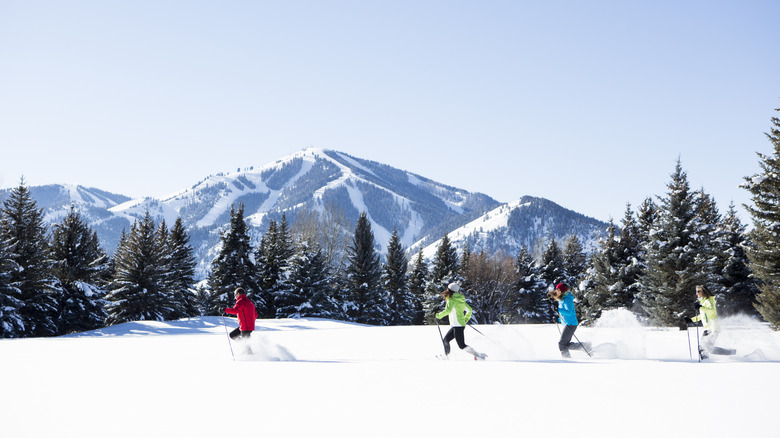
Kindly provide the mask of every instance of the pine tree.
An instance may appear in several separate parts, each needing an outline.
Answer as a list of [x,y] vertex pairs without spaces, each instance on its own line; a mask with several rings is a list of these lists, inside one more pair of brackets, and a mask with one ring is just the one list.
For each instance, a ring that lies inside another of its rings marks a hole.
[[743,186],[751,193],[753,205],[745,205],[752,218],[754,227],[750,234],[751,245],[747,248],[750,262],[750,268],[754,273],[760,292],[756,298],[757,303],[756,307],[765,320],[775,328],[780,330],[780,237],[780,177],[780,118],[774,116],[771,120],[772,126],[770,132],[766,134],[774,149],[772,155],[758,154],[761,173],[745,178],[746,182]]
[[164,250],[161,238],[150,212],[148,210],[142,219],[135,221],[128,234],[124,235],[115,252],[115,270],[113,278],[108,287],[106,310],[108,314],[105,325],[109,325],[140,320],[151,320],[162,321],[170,318],[176,311],[172,293],[168,289],[168,274],[165,270]]
[[289,291],[290,287],[287,280],[290,259],[294,251],[285,215],[279,225],[276,221],[270,221],[268,230],[264,235],[255,254],[255,258],[257,265],[259,282],[264,298],[267,303],[268,314],[264,317],[273,318],[271,317],[283,318],[292,316],[279,311],[279,307],[290,308],[291,304],[286,302],[286,295]]
[[591,256],[591,266],[587,271],[585,278],[581,285],[582,295],[580,311],[581,311],[583,325],[591,325],[600,318],[603,311],[615,308],[615,303],[624,286],[620,281],[619,272],[621,261],[620,257],[619,238],[617,234],[617,228],[611,218],[607,230],[607,236],[599,241],[600,250]]
[[288,281],[289,287],[284,300],[279,302],[280,307],[277,308],[277,314],[282,314],[286,317],[299,318],[310,317],[330,319],[340,319],[342,315],[335,299],[331,294],[325,257],[321,249],[316,246],[312,247],[305,241],[300,243],[294,254],[290,259],[290,268]]
[[[539,269],[539,275],[548,289],[554,288],[560,282],[565,281],[564,258],[561,250],[554,237],[552,237],[543,254]],[[557,321],[557,308],[554,308],[553,303],[548,302],[549,306],[546,311],[542,308],[542,314],[543,322],[548,323]],[[573,287],[573,285],[568,286]]]
[[526,246],[527,245],[523,245],[515,260],[515,275],[516,281],[514,287],[514,301],[512,305],[515,315],[512,322],[527,323],[538,323],[547,322],[551,305],[546,295],[547,287],[543,279],[540,277],[538,269]]
[[567,241],[566,245],[563,252],[563,259],[564,281],[574,289],[576,288],[580,280],[584,275],[587,268],[587,256],[577,235],[571,235]]
[[448,236],[445,234],[442,238],[432,265],[429,281],[426,286],[423,304],[424,319],[426,324],[435,324],[434,315],[441,307],[443,302],[440,295],[447,287],[450,283],[464,280],[460,275],[460,268],[456,249],[452,246]]
[[746,232],[746,226],[742,224],[736,212],[735,206],[732,201],[726,216],[723,220],[721,227],[724,231],[719,244],[720,252],[723,256],[723,260],[719,264],[719,270],[722,274],[724,290],[723,299],[719,300],[718,309],[719,314],[725,315],[744,314],[752,316],[759,316],[755,307],[757,294],[759,290],[752,277],[746,250],[750,246]]
[[[57,334],[56,318],[57,303],[61,290],[59,283],[52,274],[51,251],[46,237],[47,231],[42,215],[23,180],[19,186],[11,191],[10,195],[3,203],[3,207],[0,211],[0,240],[5,242],[9,257],[7,262],[15,266],[8,277],[10,290],[18,291],[18,296],[11,296],[22,302],[21,308],[16,309],[21,317],[26,332],[19,336],[52,336]],[[19,304],[15,300],[11,300],[12,304]]]
[[[25,328],[24,322],[19,312],[23,305],[21,298],[21,291],[16,287],[12,285],[14,276],[18,275],[19,266],[13,260],[5,240],[0,239],[0,338],[14,338],[24,336]],[[4,231],[0,228],[0,236],[5,235]]]
[[249,298],[254,302],[259,316],[269,314],[268,305],[260,291],[255,265],[251,257],[252,251],[248,227],[244,219],[244,205],[240,203],[238,209],[231,207],[229,228],[221,234],[221,248],[219,253],[212,263],[211,273],[208,281],[209,287],[213,296],[210,301],[215,304],[208,311],[208,315],[221,315],[226,307],[231,307],[234,303],[234,289],[241,287],[246,291]]
[[684,315],[694,315],[695,285],[706,284],[712,268],[702,256],[701,241],[697,239],[697,233],[701,227],[701,220],[697,215],[697,203],[695,194],[690,191],[687,175],[683,170],[679,159],[674,171],[671,175],[672,179],[667,186],[669,190],[666,197],[662,198],[658,216],[649,233],[650,239],[645,246],[647,269],[641,280],[642,288],[639,297],[645,310],[654,322],[669,326],[679,326]]
[[354,306],[349,316],[351,320],[360,323],[378,325],[387,325],[390,320],[387,292],[382,289],[380,282],[381,274],[379,257],[374,247],[374,236],[367,215],[364,211],[360,216],[356,225],[354,237],[348,250],[348,265],[346,271],[347,275],[348,293]]
[[194,291],[195,268],[197,263],[193,254],[193,250],[189,244],[189,236],[183,225],[181,217],[176,220],[168,236],[166,243],[168,248],[169,260],[167,270],[171,275],[169,282],[176,308],[173,318],[177,319],[187,317],[198,316],[200,313]]
[[397,229],[394,228],[388,247],[386,261],[383,265],[382,270],[383,270],[381,279],[382,287],[389,293],[390,325],[408,325],[413,324],[416,314],[416,301],[415,297],[407,288],[407,279],[408,261],[405,255],[404,249],[401,244]]
[[603,311],[620,308],[632,309],[638,288],[638,281],[643,271],[643,263],[640,256],[639,229],[634,219],[629,204],[622,222],[620,231],[610,219],[606,237],[600,240],[600,250],[593,254],[591,260],[591,265],[581,286],[583,293],[581,310],[582,314],[582,325],[591,325],[600,317]]
[[102,326],[106,317],[103,298],[106,293],[103,281],[108,271],[108,256],[100,247],[97,235],[85,222],[72,205],[69,213],[62,221],[53,227],[52,240],[52,252],[54,263],[54,271],[62,287],[63,292],[58,301],[58,333],[64,334],[96,329]]
[[407,290],[415,297],[414,302],[414,314],[413,325],[422,325],[424,322],[423,302],[425,294],[425,288],[428,281],[429,273],[428,267],[423,255],[421,247],[414,260],[412,269],[407,278]]

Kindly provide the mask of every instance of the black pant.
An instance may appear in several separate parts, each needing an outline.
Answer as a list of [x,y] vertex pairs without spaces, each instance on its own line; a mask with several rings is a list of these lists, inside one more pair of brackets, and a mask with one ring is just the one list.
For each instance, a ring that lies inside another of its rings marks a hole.
[[234,340],[236,340],[240,338],[245,339],[246,339],[250,338],[252,331],[241,331],[240,328],[237,328],[230,332],[229,337]]
[[579,347],[579,344],[575,344],[571,342],[571,340],[578,326],[576,325],[564,325],[564,329],[563,329],[559,343],[559,349],[562,353],[567,352],[571,348],[575,348]]
[[[444,338],[445,342],[448,348],[450,342],[455,339],[460,349],[466,348],[465,337],[464,335],[465,327],[453,326],[447,333]],[[449,348],[446,349],[449,350]]]

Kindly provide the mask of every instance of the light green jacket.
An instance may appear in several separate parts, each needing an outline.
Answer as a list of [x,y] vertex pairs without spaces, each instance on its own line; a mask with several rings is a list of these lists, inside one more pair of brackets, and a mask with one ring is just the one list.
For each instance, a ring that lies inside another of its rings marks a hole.
[[466,326],[472,315],[472,308],[466,303],[465,296],[459,293],[455,293],[450,298],[446,300],[446,308],[442,311],[436,314],[436,318],[440,319],[449,314],[450,318],[449,320],[451,326]]
[[702,324],[705,330],[718,331],[719,329],[718,319],[716,307],[716,302],[714,297],[704,298],[706,297],[700,297],[698,299],[701,306],[699,310],[699,315],[690,319],[695,322],[702,321]]

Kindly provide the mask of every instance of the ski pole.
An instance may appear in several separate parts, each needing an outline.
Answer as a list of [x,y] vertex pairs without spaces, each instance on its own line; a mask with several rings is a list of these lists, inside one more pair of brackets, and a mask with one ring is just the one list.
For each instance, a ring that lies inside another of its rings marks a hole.
[[229,348],[230,346],[231,356],[234,361],[235,360],[234,351],[233,353],[232,345],[228,331],[226,324],[225,318],[226,317],[222,316],[223,323],[224,329],[225,327],[226,334],[228,338]]
[[489,337],[476,328],[470,321],[468,325],[478,333],[484,337],[497,346],[510,353],[512,353],[512,351],[508,349],[497,343]]
[[575,338],[582,348],[588,355],[588,356],[592,358],[592,356],[591,354],[581,341],[577,338],[576,334],[573,334],[574,338]]
[[435,321],[438,329],[445,353],[446,356],[447,354],[447,346],[441,331],[440,326],[438,322],[438,318],[437,318],[434,316]]
[[688,339],[689,352],[689,356],[692,361],[691,341],[690,338],[690,331],[688,326],[686,326],[686,331]]

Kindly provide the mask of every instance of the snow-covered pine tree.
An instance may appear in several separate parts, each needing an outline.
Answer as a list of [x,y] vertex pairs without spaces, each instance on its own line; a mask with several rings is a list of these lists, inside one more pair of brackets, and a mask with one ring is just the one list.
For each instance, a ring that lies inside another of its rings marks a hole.
[[57,280],[52,274],[51,254],[46,235],[47,229],[43,221],[42,211],[37,206],[23,180],[19,186],[13,189],[0,210],[0,239],[7,245],[10,262],[17,267],[10,271],[9,286],[14,290],[18,290],[17,298],[24,304],[18,310],[25,327],[25,333],[21,336],[52,336],[57,334],[56,318],[57,300],[61,291]]
[[720,268],[723,255],[722,251],[723,245],[719,243],[723,240],[725,232],[722,226],[722,220],[714,198],[702,189],[695,193],[695,209],[699,226],[693,236],[699,249],[697,256],[697,265],[703,267],[705,276],[702,280],[712,293],[716,295],[718,303],[722,303],[725,291],[724,282]]
[[619,230],[610,219],[606,237],[600,241],[600,250],[593,254],[590,267],[582,286],[584,294],[581,307],[584,325],[593,324],[601,315],[604,311],[619,308],[634,309],[635,296],[638,289],[637,282],[643,272],[639,228],[633,216],[630,205],[628,204]]
[[167,241],[169,260],[169,265],[167,269],[170,273],[170,285],[176,307],[176,313],[173,318],[179,318],[196,316],[200,314],[194,291],[194,281],[196,262],[192,248],[189,244],[189,236],[183,225],[181,217],[178,217],[169,233]]
[[263,296],[260,292],[256,267],[252,259],[252,249],[248,227],[244,219],[244,204],[239,204],[238,208],[231,206],[229,227],[221,233],[221,247],[219,253],[212,263],[212,267],[208,282],[210,293],[214,296],[209,301],[214,304],[208,311],[208,315],[223,315],[225,307],[232,307],[234,303],[234,289],[241,287],[247,292],[247,296],[254,302],[259,316],[267,314],[268,308]]
[[607,229],[607,235],[599,240],[600,249],[591,256],[591,264],[586,273],[585,277],[580,286],[581,290],[581,325],[591,325],[601,317],[602,312],[614,307],[618,297],[624,286],[621,282],[619,272],[621,263],[620,256],[620,243],[616,227],[611,217]]
[[722,221],[721,227],[724,231],[721,239],[717,244],[723,257],[719,264],[718,270],[722,273],[724,289],[724,299],[718,302],[718,313],[724,315],[744,314],[751,316],[759,316],[755,307],[756,297],[759,292],[749,267],[749,260],[745,249],[750,246],[746,232],[746,226],[742,224],[736,212],[735,206],[732,202],[726,215]]
[[424,321],[423,303],[425,292],[425,288],[428,281],[429,273],[428,267],[423,255],[421,247],[413,261],[412,268],[407,278],[407,290],[415,297],[414,304],[414,316],[412,324],[417,325],[422,325]]
[[353,239],[348,249],[348,263],[346,267],[348,295],[354,306],[349,316],[352,321],[360,323],[378,325],[387,325],[390,320],[387,292],[381,288],[381,271],[379,257],[374,246],[374,235],[365,211],[358,218]]
[[96,234],[83,219],[75,206],[71,206],[69,214],[53,227],[52,238],[52,255],[54,262],[54,272],[60,283],[62,292],[58,300],[57,325],[59,335],[96,329],[103,326],[106,316],[103,298],[106,293],[104,281],[109,269],[107,254],[101,248]]
[[[21,291],[12,285],[12,279],[19,267],[12,259],[11,255],[5,240],[0,237],[0,338],[16,338],[24,335],[24,322],[19,312],[23,305],[21,298]],[[0,236],[6,234],[0,228]]]
[[462,281],[457,251],[452,245],[449,238],[445,233],[437,249],[437,252],[432,264],[430,277],[425,289],[425,293],[423,304],[424,319],[426,324],[435,324],[434,318],[434,314],[443,309],[443,302],[441,294],[451,282]]
[[780,329],[780,237],[780,177],[780,118],[772,116],[770,132],[766,134],[772,144],[773,150],[772,155],[758,154],[761,172],[751,177],[746,177],[743,185],[751,194],[753,204],[745,206],[752,218],[754,227],[750,234],[751,245],[747,248],[750,261],[750,267],[754,274],[760,291],[757,297],[757,309],[766,321],[776,329]]
[[551,303],[546,295],[547,291],[547,286],[544,281],[540,276],[535,262],[529,253],[526,245],[522,245],[521,249],[515,260],[514,268],[516,281],[514,287],[514,302],[512,306],[514,309],[514,316],[512,322],[525,323],[538,323],[547,322]]
[[286,308],[290,309],[296,307],[291,303],[287,301],[287,296],[290,292],[290,286],[287,281],[290,259],[294,253],[292,240],[284,214],[280,224],[271,219],[267,231],[263,236],[255,254],[259,283],[265,299],[269,314],[264,317],[271,318],[284,318],[292,316],[280,311],[279,308]]
[[661,203],[656,220],[651,227],[645,247],[647,269],[641,279],[641,288],[639,295],[643,308],[655,323],[668,326],[679,326],[684,316],[694,315],[695,285],[705,284],[711,271],[706,259],[701,257],[702,251],[701,242],[696,234],[701,228],[701,220],[696,212],[697,206],[696,195],[690,189],[686,173],[678,158],[668,186],[668,194],[660,199]]
[[316,245],[310,245],[308,241],[303,241],[298,244],[294,255],[290,258],[289,271],[289,277],[287,281],[289,291],[285,300],[279,302],[280,307],[277,307],[277,314],[283,314],[295,318],[310,317],[341,320],[343,315],[335,298],[331,295],[331,291],[325,257],[321,249]]
[[164,249],[161,245],[162,241],[150,212],[147,210],[143,218],[134,222],[129,233],[124,234],[115,252],[115,273],[108,287],[109,291],[106,296],[107,303],[105,307],[107,314],[106,325],[110,325],[139,320],[155,320],[160,321],[168,319],[174,312],[173,294],[167,288],[168,274],[165,269]]
[[[559,246],[554,237],[552,237],[542,255],[541,262],[539,266],[539,276],[543,281],[547,289],[554,288],[558,282],[565,281],[565,274],[563,258],[563,254]],[[544,318],[542,322],[548,323],[557,321],[557,309],[554,305],[555,303],[548,301],[549,306],[542,316]],[[573,285],[568,286],[573,287]]]
[[416,297],[407,289],[407,278],[408,262],[396,228],[394,228],[393,233],[388,244],[386,260],[382,267],[382,274],[381,279],[382,287],[386,290],[389,295],[390,325],[413,325],[416,314]]
[[659,214],[659,210],[652,198],[648,197],[640,205],[637,211],[637,217],[636,222],[638,230],[638,234],[641,248],[644,248],[650,239],[650,232],[654,223],[657,221]]
[[568,239],[563,252],[563,258],[564,280],[573,290],[577,288],[581,279],[584,275],[588,265],[587,255],[584,250],[581,242],[579,238],[576,234],[572,234]]

